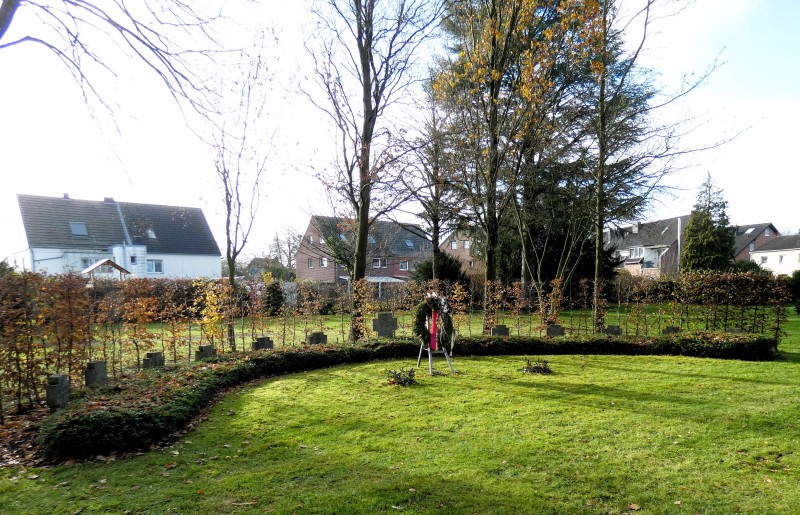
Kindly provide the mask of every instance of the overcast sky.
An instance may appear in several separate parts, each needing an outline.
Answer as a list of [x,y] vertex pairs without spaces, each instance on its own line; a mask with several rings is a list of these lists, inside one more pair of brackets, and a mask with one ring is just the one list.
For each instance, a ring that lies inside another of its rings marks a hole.
[[[118,132],[102,109],[92,118],[70,73],[44,47],[22,45],[0,50],[0,150],[3,182],[0,192],[0,259],[26,247],[15,195],[19,193],[101,200],[108,195],[121,201],[202,207],[221,248],[224,244],[223,209],[214,174],[214,153],[190,131],[174,102],[144,68],[125,62],[113,63],[120,80],[109,82],[103,92],[114,109]],[[800,118],[800,39],[795,23],[800,17],[800,2],[789,0],[698,0],[679,15],[659,23],[650,38],[643,63],[657,70],[666,87],[677,87],[683,75],[703,72],[717,57],[724,64],[678,109],[706,122],[685,140],[685,146],[700,146],[744,132],[726,146],[692,156],[681,163],[686,168],[668,179],[675,192],[653,205],[647,220],[688,214],[708,171],[729,201],[728,214],[734,224],[771,222],[786,235],[800,230],[800,214],[795,208],[800,190],[800,171],[794,151],[798,145],[797,122]],[[326,120],[297,90],[311,72],[302,42],[311,29],[304,2],[265,0],[242,7],[249,21],[260,20],[273,26],[276,38],[267,39],[275,78],[271,92],[269,134],[273,134],[268,175],[255,235],[246,253],[252,255],[264,250],[271,237],[288,226],[304,231],[309,214],[328,214],[324,193],[313,177],[314,171],[329,165],[334,157]],[[25,16],[23,4],[11,29],[21,32],[36,20]]]

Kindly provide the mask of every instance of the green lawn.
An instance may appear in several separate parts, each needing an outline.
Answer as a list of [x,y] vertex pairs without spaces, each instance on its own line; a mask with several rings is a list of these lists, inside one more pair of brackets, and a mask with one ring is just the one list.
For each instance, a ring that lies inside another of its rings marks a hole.
[[341,367],[272,379],[231,394],[211,410],[208,419],[172,447],[107,463],[91,463],[42,469],[0,470],[0,509],[5,513],[89,512],[174,513],[396,513],[625,513],[792,513],[800,506],[800,405],[800,318],[792,315],[781,350],[787,359],[773,362],[741,362],[676,357],[548,356],[554,375],[522,375],[522,357],[456,358],[457,375],[429,376],[421,370],[418,387],[386,387],[384,369],[414,366],[410,360]]

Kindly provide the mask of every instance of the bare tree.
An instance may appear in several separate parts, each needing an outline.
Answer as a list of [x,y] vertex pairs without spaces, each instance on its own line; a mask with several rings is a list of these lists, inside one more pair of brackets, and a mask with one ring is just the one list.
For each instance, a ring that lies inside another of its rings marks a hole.
[[409,196],[421,206],[421,212],[417,214],[424,222],[432,243],[432,279],[439,278],[441,256],[440,241],[443,234],[458,227],[461,221],[460,216],[463,204],[459,198],[456,177],[453,168],[454,154],[449,132],[452,128],[449,121],[449,113],[440,106],[431,81],[426,87],[425,103],[421,108],[422,118],[417,122],[421,127],[421,134],[405,145],[412,151],[407,154],[407,164],[400,179]]
[[298,249],[303,235],[298,232],[292,227],[287,227],[282,236],[276,232],[269,246],[268,251],[269,257],[276,259],[286,268],[294,269],[296,267],[295,258]]
[[[245,72],[243,80],[235,85],[241,88],[230,97],[238,99],[238,103],[230,109],[218,108],[223,117],[214,136],[213,145],[216,150],[215,170],[222,187],[225,209],[226,259],[229,283],[235,296],[237,292],[236,275],[236,261],[246,246],[253,227],[260,200],[260,185],[267,166],[268,151],[260,133],[259,121],[263,121],[267,99],[266,92],[268,79],[266,66],[260,54],[245,63]],[[230,349],[235,350],[234,326],[231,319],[226,330]]]
[[[322,7],[315,10],[320,29],[308,49],[315,63],[316,80],[324,95],[324,102],[307,93],[312,102],[331,118],[336,128],[340,152],[333,177],[328,178],[327,185],[346,201],[355,216],[356,232],[353,279],[359,280],[365,277],[369,225],[377,218],[397,205],[395,193],[389,193],[396,183],[391,172],[398,159],[393,149],[393,139],[386,120],[387,110],[404,95],[409,84],[414,80],[413,73],[420,46],[436,28],[442,9],[441,0],[327,0]],[[353,337],[360,338],[359,329],[354,326]],[[362,306],[353,305],[357,313]]]
[[[101,94],[95,87],[96,72],[107,72],[114,75],[112,53],[119,50],[129,58],[138,60],[153,72],[166,86],[173,97],[204,115],[209,115],[214,93],[208,86],[200,65],[202,60],[213,61],[213,53],[220,49],[210,29],[210,24],[218,15],[205,16],[189,2],[182,0],[111,0],[104,2],[81,0],[42,1],[31,0],[0,0],[0,51],[21,45],[40,45],[48,49],[67,67],[81,87],[86,100],[92,97],[111,110]],[[21,31],[14,31],[17,24]]]

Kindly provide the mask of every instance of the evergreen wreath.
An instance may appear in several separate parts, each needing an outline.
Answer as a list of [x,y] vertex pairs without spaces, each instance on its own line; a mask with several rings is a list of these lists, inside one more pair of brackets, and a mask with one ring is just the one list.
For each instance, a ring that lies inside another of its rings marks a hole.
[[436,310],[438,314],[437,326],[439,330],[439,336],[438,341],[443,342],[439,345],[445,345],[449,338],[450,344],[450,352],[452,352],[454,329],[451,313],[451,307],[445,298],[434,293],[427,295],[425,300],[416,306],[414,313],[415,316],[413,330],[415,335],[418,336],[426,347],[430,345],[431,333],[427,326],[428,320],[432,318],[433,311]]

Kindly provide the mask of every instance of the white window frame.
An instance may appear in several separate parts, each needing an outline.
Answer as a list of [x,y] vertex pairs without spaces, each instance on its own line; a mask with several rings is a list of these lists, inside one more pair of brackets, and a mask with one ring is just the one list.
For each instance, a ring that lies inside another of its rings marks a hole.
[[313,244],[313,236],[309,234],[309,235],[306,236],[306,242],[309,244]]
[[388,262],[387,258],[373,258],[372,261],[372,265],[373,269],[383,268],[387,268],[388,266]]
[[755,243],[750,243],[749,246],[749,251],[752,252],[754,251],[755,247]]
[[82,257],[81,260],[81,269],[83,269],[87,268],[93,264],[96,260],[86,257]]
[[766,237],[770,237],[770,230],[769,228],[765,228],[764,232],[764,236]]
[[768,257],[766,256],[761,256],[760,260],[761,264],[766,264],[768,261]]
[[313,269],[314,267],[314,258],[312,257],[308,257],[307,264],[307,268],[309,269]]
[[[164,274],[164,267],[162,259],[147,259],[146,266],[147,273],[156,274]],[[157,269],[160,268],[160,270]]]
[[463,248],[468,250],[469,249],[471,248],[471,242],[468,240],[464,240],[463,243]]
[[458,246],[458,241],[456,240],[452,240],[450,246],[451,250],[457,250]]
[[320,268],[327,268],[328,266],[328,258],[326,257],[319,257],[319,264]]
[[404,271],[408,271],[409,269],[409,263],[407,260],[403,260],[399,262],[399,270]]

